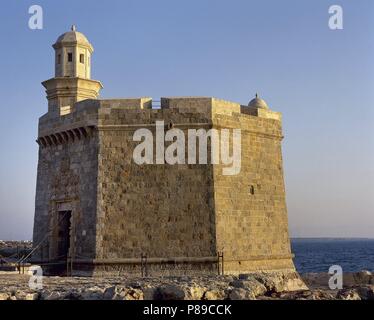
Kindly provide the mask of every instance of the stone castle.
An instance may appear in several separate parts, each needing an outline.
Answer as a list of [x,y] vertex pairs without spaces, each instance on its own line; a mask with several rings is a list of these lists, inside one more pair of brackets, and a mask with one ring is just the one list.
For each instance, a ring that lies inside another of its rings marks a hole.
[[[51,273],[95,274],[110,273],[164,275],[215,273],[235,274],[261,270],[294,270],[289,238],[281,148],[282,126],[280,113],[271,111],[263,99],[256,97],[247,106],[211,97],[179,97],[161,98],[161,106],[155,109],[150,98],[98,99],[102,83],[91,79],[91,58],[93,47],[84,35],[73,29],[61,35],[53,46],[55,53],[55,77],[43,82],[47,94],[48,110],[39,120],[38,138],[39,152],[33,242],[35,251],[32,259]],[[168,126],[185,131],[190,128],[241,129],[241,169],[239,175],[222,175],[222,164],[157,164],[137,165],[131,156],[136,145],[132,136],[139,127],[154,130],[157,120],[163,120]]]

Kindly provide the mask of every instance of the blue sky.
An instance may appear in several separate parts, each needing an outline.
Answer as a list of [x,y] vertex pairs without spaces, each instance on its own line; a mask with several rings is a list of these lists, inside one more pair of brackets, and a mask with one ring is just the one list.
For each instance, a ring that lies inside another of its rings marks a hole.
[[[92,77],[103,82],[102,97],[125,97],[150,96],[157,101],[162,96],[213,96],[245,104],[258,92],[268,103],[272,109],[283,113],[284,131],[283,154],[291,236],[374,237],[374,111],[374,2],[370,0],[330,1],[325,0],[241,1],[168,0],[96,1],[6,1],[2,2],[0,13],[0,37],[2,43],[0,53],[1,79],[0,156],[0,239],[30,239],[32,235],[37,157],[37,120],[48,109],[44,90],[40,82],[53,76],[54,66],[52,45],[60,34],[67,31],[73,23],[86,35],[95,48],[92,63]],[[44,13],[44,30],[29,30],[28,25],[28,7],[34,4],[42,5]],[[332,31],[328,27],[328,7],[334,4],[341,5],[344,11],[344,29]]]

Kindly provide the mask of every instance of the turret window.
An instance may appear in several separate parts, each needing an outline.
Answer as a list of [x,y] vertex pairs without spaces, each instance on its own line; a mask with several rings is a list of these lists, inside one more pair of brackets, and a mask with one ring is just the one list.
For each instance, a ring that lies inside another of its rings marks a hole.
[[58,54],[57,59],[57,63],[60,64],[61,64],[61,54]]
[[68,53],[68,62],[72,62],[73,58],[72,53]]
[[83,65],[84,61],[84,54],[80,54],[80,63],[82,63]]

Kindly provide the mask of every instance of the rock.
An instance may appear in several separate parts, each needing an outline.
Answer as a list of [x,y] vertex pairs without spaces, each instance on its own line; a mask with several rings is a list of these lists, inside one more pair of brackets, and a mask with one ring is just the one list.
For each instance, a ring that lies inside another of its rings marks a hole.
[[373,275],[367,271],[348,274],[348,282],[353,283],[364,283],[350,287],[345,287],[341,290],[331,290],[327,287],[328,279],[327,274],[309,274],[307,278],[309,282],[316,284],[325,281],[324,288],[311,286],[309,290],[294,290],[301,287],[306,288],[296,272],[288,271],[275,271],[273,272],[256,272],[235,276],[213,275],[170,277],[159,278],[155,277],[142,278],[138,277],[128,278],[119,277],[107,278],[75,278],[45,277],[45,289],[38,291],[33,291],[29,289],[26,282],[22,284],[23,278],[14,275],[1,278],[3,293],[0,293],[0,300],[33,300],[38,299],[52,300],[73,299],[96,300],[100,299],[111,300],[192,300],[221,300],[225,299],[238,300],[254,299],[265,300],[284,299],[309,300],[330,300],[334,299],[351,300],[357,299],[368,300],[374,300],[374,285],[370,284]]
[[186,300],[201,300],[204,296],[206,289],[205,287],[201,287],[196,285],[189,285],[186,287],[184,287],[185,297]]
[[113,286],[111,287],[105,288],[103,295],[103,299],[106,300],[142,300],[143,298],[143,294],[142,290],[135,288],[122,288],[117,286]]
[[117,286],[113,286],[109,287],[104,290],[103,297],[104,300],[114,300],[116,295],[118,294],[118,291]]
[[143,288],[143,299],[146,300],[154,300],[158,299],[158,289],[153,287],[147,287]]
[[81,293],[81,298],[84,300],[102,300],[104,297],[104,289],[100,288],[95,286],[96,287],[92,287],[85,290]]
[[130,288],[126,290],[123,291],[125,292],[120,295],[123,297],[123,300],[142,300],[144,299],[144,295],[142,291],[142,290],[135,288]]
[[254,294],[250,291],[247,290],[243,288],[234,288],[229,294],[229,299],[232,300],[255,300],[256,298]]
[[357,288],[357,291],[362,300],[374,300],[374,285],[368,285],[366,286],[365,286]]
[[305,273],[307,274],[303,274],[301,277],[307,286],[314,287],[319,287],[324,288],[322,287],[328,288],[328,285],[329,277],[328,273]]
[[203,297],[203,300],[222,300],[226,298],[226,295],[224,291],[222,290],[217,289],[214,289],[206,291]]
[[[269,294],[272,292],[276,292],[280,291],[275,287],[277,287],[277,283],[279,283],[279,280],[276,280],[273,274],[272,275],[260,273],[252,273],[254,274],[249,274],[246,279],[249,280],[251,277],[258,282],[264,286],[266,290]],[[240,278],[241,278],[243,282],[244,279],[243,274]]]
[[[364,270],[359,272],[343,272],[343,287],[346,288],[371,284],[374,284],[374,275],[368,271]],[[317,288],[328,288],[329,286],[328,284],[330,276],[327,272],[323,273],[312,273],[302,274],[302,278],[307,285]]]
[[6,300],[10,299],[10,295],[7,293],[0,293],[0,300]]
[[61,300],[65,298],[65,294],[60,293],[62,292],[54,291],[51,292],[47,291],[43,291],[40,295],[41,300]]
[[183,275],[185,276],[181,276],[179,280],[180,281],[186,282],[190,282],[191,281],[191,277],[189,276]]
[[185,296],[185,294],[184,292],[179,286],[175,285],[163,285],[159,287],[158,288],[158,298],[161,300],[183,300]]
[[[358,285],[363,285],[374,284],[374,276],[370,271],[364,270],[363,271],[357,272],[354,274],[355,284]],[[344,275],[343,277],[343,282],[344,280]]]
[[32,293],[20,290],[17,290],[14,294],[14,295],[17,301],[18,300],[35,300],[31,298],[34,296],[32,295],[36,294],[37,297],[38,295],[37,293]]
[[[360,280],[359,280],[355,278],[355,273],[350,273],[346,272],[348,273],[343,273],[343,287],[345,288],[354,287],[355,285],[359,285]],[[358,280],[358,282],[356,281]]]
[[77,292],[74,290],[63,294],[63,299],[70,300],[79,300],[81,299],[81,295]]
[[26,300],[38,300],[39,296],[39,294],[37,293],[28,293],[30,294],[26,294],[25,299]]
[[265,294],[267,291],[266,287],[261,283],[255,279],[247,277],[247,279],[245,280],[235,280],[231,282],[229,284],[235,288],[241,288],[246,289],[246,290],[251,292],[254,296],[259,296]]
[[308,290],[308,287],[299,276],[297,273],[293,273],[295,274],[291,274],[283,279],[282,287],[281,291],[289,291],[287,292],[293,291]]
[[127,286],[138,289],[142,288],[141,287],[141,283],[138,281],[134,281],[127,283]]
[[276,292],[293,291],[308,290],[308,288],[303,281],[296,272],[275,272],[271,273],[255,273],[254,278],[259,282],[265,286],[268,292]]
[[339,290],[336,297],[337,299],[346,300],[361,300],[361,298],[357,291],[358,290],[352,289],[343,289]]
[[221,276],[217,276],[217,279],[220,279],[221,281],[226,283],[231,282],[237,280],[238,280],[238,276],[230,275],[223,275],[225,276],[219,275]]
[[323,290],[313,290],[310,295],[308,295],[306,299],[309,300],[334,300],[335,298],[335,296],[328,292]]

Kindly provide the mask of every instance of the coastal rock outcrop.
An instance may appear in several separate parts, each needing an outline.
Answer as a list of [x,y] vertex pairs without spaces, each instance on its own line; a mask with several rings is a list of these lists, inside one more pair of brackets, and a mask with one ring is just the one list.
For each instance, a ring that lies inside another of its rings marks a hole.
[[307,287],[300,276],[295,272],[273,272],[269,273],[259,272],[239,275],[187,277],[130,278],[122,277],[105,278],[93,277],[43,277],[43,289],[38,291],[33,290],[28,287],[29,276],[12,273],[0,274],[0,300],[59,300],[63,299],[72,300],[202,300],[289,300],[374,300],[374,288],[372,274],[367,271],[363,271],[347,276],[348,281],[341,290],[329,290],[328,285],[328,274],[308,274],[304,276]]

